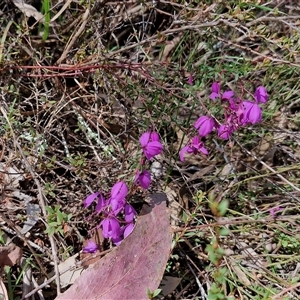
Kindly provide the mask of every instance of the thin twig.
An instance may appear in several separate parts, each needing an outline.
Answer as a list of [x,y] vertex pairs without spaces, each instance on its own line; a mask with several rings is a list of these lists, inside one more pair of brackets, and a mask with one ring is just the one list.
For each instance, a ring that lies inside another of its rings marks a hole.
[[199,225],[187,227],[183,228],[173,227],[173,233],[185,231],[187,232],[189,231],[193,231],[196,229],[203,229],[211,227],[226,225],[251,224],[249,223],[275,223],[279,221],[290,221],[294,219],[297,220],[299,219],[299,215],[285,215],[283,216],[269,217],[261,219],[251,219],[246,217],[244,218],[233,218],[226,220],[225,221],[221,220],[217,222]]
[[275,296],[272,297],[272,300],[275,300],[282,299],[283,295],[291,291],[296,289],[296,288],[300,287],[300,283],[298,283],[296,284],[291,286],[285,289]]

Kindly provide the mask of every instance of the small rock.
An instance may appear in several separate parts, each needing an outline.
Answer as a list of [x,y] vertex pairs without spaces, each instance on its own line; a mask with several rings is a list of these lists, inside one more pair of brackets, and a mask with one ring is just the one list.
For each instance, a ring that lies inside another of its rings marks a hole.
[[269,243],[265,245],[265,249],[269,252],[271,252],[273,249],[273,245],[270,243]]
[[154,161],[151,166],[151,172],[155,178],[158,178],[162,176],[163,174],[163,167],[161,163],[157,161]]
[[224,252],[226,256],[230,256],[234,255],[234,251],[231,249],[225,249]]

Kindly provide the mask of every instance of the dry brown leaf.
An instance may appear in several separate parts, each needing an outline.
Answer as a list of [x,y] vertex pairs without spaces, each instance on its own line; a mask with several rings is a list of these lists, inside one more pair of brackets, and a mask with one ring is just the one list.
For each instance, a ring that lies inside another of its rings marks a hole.
[[77,278],[81,276],[81,275],[85,270],[84,271],[83,267],[79,268],[75,268],[76,264],[76,258],[78,255],[78,253],[70,257],[63,262],[58,265],[58,266],[60,273],[63,273],[60,276],[60,281],[61,287],[65,287],[69,285],[69,284],[73,284]]
[[22,249],[15,245],[15,244],[12,243],[7,246],[4,246],[0,247],[0,267],[7,266],[12,266],[19,263],[22,257],[23,253]]
[[24,0],[12,0],[15,6],[19,8],[18,9],[28,17],[33,17],[36,21],[40,22],[44,22],[45,21],[44,18],[43,14],[42,14],[36,10],[36,8],[31,5],[25,3]]
[[215,164],[213,161],[211,164],[205,167],[202,167],[201,170],[200,170],[196,172],[192,175],[189,178],[187,182],[190,182],[195,180],[202,179],[205,175],[210,173],[214,170],[215,166]]
[[24,180],[24,175],[23,177],[22,172],[18,171],[18,169],[14,166],[8,166],[8,165],[4,163],[0,163],[0,168],[1,180],[5,185],[7,188],[11,188],[13,190],[19,188],[19,182],[23,180]]
[[229,258],[231,263],[231,266],[238,278],[245,286],[250,286],[251,284],[251,283],[245,274],[241,269],[236,263],[233,259]]
[[172,50],[179,44],[183,35],[183,33],[180,34],[172,40],[170,41],[166,41],[166,45],[162,54],[160,58],[160,61],[165,62],[167,59]]
[[166,296],[174,291],[179,284],[181,280],[181,278],[168,276],[165,276],[162,281],[160,287],[162,290],[162,295],[165,296]]

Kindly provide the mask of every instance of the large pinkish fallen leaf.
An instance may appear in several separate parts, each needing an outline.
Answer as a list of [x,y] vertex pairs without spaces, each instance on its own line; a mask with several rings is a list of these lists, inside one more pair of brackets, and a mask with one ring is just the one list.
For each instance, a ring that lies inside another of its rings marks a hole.
[[157,289],[161,281],[170,252],[172,237],[169,222],[169,217],[166,207],[166,194],[154,194],[149,197],[149,205],[144,205],[133,232],[117,247],[110,253],[94,264],[90,266],[88,270],[83,273],[67,291],[56,298],[56,300],[76,299],[119,300],[140,299],[138,300],[148,299],[147,290],[153,291]]

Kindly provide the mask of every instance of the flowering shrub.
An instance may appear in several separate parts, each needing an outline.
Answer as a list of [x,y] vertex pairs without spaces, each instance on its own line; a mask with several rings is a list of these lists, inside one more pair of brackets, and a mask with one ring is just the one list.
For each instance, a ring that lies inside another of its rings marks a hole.
[[[179,156],[181,161],[184,161],[184,157],[186,153],[193,154],[201,153],[208,156],[208,151],[205,147],[202,138],[207,136],[215,131],[218,137],[225,140],[230,139],[231,135],[241,127],[251,124],[255,124],[261,122],[262,118],[262,113],[260,105],[268,102],[268,95],[266,89],[259,85],[254,94],[254,101],[244,100],[234,96],[234,92],[230,90],[222,93],[220,86],[217,82],[213,82],[209,98],[215,103],[219,102],[220,106],[223,110],[223,123],[219,123],[212,115],[200,116],[195,123],[194,127],[197,131],[199,135],[194,136],[189,143],[180,150]],[[102,220],[98,226],[102,228],[102,232],[104,237],[111,240],[115,245],[119,245],[134,229],[134,220],[137,213],[134,209],[127,201],[129,190],[127,183],[124,181],[120,181],[114,184],[108,197],[106,197],[99,191],[93,193],[86,198],[83,203],[86,208],[90,206],[94,202],[96,202],[95,209],[96,213],[102,215]],[[149,189],[151,182],[151,174],[147,169],[147,165],[154,157],[162,152],[163,146],[160,141],[159,135],[153,131],[147,131],[141,135],[139,139],[142,151],[142,155],[139,166],[132,181],[134,185],[138,185],[144,189]],[[87,245],[82,251],[92,253],[97,252],[98,246],[92,241],[88,241]]]
[[215,104],[218,101],[223,110],[223,115],[224,119],[223,123],[219,123],[213,116],[200,116],[194,124],[195,129],[198,131],[198,135],[192,138],[191,142],[182,148],[179,154],[180,160],[184,162],[184,155],[187,153],[192,154],[190,153],[196,154],[200,152],[207,156],[208,152],[200,138],[205,137],[212,133],[215,129],[219,138],[226,140],[230,139],[231,135],[241,127],[251,124],[256,124],[262,121],[262,111],[260,105],[266,103],[268,100],[268,95],[266,90],[263,86],[259,86],[254,93],[254,101],[243,100],[235,96],[233,91],[229,90],[222,93],[220,86],[217,82],[213,82],[211,89],[211,93],[209,97]]
[[[125,181],[120,181],[115,183],[111,190],[109,197],[105,198],[103,194],[98,191],[88,196],[84,201],[84,207],[88,208],[93,202],[96,202],[95,210],[97,214],[100,214],[104,217],[98,226],[102,228],[102,233],[104,237],[111,240],[115,245],[119,245],[125,237],[126,238],[134,228],[134,220],[137,213],[132,206],[128,203],[126,199],[129,193],[129,189]],[[137,170],[134,178],[133,183],[140,186],[145,189],[148,189],[151,183],[151,174],[146,168],[149,161],[154,157],[162,152],[163,146],[160,141],[159,135],[155,132],[149,131],[142,134],[140,138],[140,142],[143,154],[140,161],[140,166],[142,170]],[[98,247],[91,239],[83,249],[83,252],[88,253],[94,253],[97,251]]]

